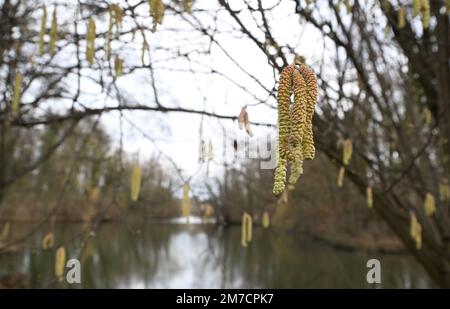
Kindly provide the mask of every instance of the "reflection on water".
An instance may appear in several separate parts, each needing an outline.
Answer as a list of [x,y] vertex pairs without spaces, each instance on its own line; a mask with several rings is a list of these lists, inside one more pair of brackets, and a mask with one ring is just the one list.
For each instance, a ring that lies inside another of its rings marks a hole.
[[[131,229],[124,224],[116,223],[103,224],[95,236],[88,241],[81,257],[82,269],[82,284],[69,285],[63,282],[57,283],[55,287],[90,288],[369,288],[374,287],[366,283],[366,263],[369,258],[376,258],[380,260],[382,269],[382,283],[375,286],[383,288],[420,288],[431,287],[430,281],[423,269],[408,256],[357,253],[340,251],[308,240],[299,241],[290,236],[256,228],[253,241],[246,250],[240,246],[240,227],[218,227],[214,225],[151,224]],[[53,275],[54,251],[43,251],[38,248],[44,232],[34,238],[35,249],[30,248],[20,253],[0,256],[0,277],[12,272],[29,274],[27,280],[30,287],[48,287]],[[59,224],[54,229],[57,244],[71,238],[80,230],[80,225],[72,224]],[[80,250],[74,245],[68,247],[68,258],[77,258]],[[15,225],[15,233],[27,230],[29,226]]]

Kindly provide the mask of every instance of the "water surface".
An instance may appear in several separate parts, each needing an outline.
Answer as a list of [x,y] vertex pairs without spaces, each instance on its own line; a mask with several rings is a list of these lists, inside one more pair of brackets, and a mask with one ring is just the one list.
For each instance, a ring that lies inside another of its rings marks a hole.
[[[54,261],[54,250],[43,251],[40,247],[41,238],[50,229],[44,228],[31,239],[26,250],[17,253],[0,256],[0,277],[12,273],[26,273],[27,286],[41,288],[50,287],[93,288],[375,288],[424,288],[431,287],[430,280],[420,265],[407,255],[389,255],[342,251],[308,239],[274,232],[270,230],[255,229],[253,242],[245,250],[240,244],[240,227],[219,227],[215,225],[163,223],[153,223],[140,226],[130,226],[123,223],[108,223],[101,226],[95,235],[89,238],[81,252],[78,241],[71,240],[83,226],[79,224],[57,224],[52,227],[58,245],[66,242],[68,258],[78,258],[82,261],[81,284],[68,284],[63,281],[52,285]],[[371,258],[380,259],[382,271],[382,283],[375,286],[366,283],[366,261]],[[12,234],[17,236],[29,229],[32,225],[17,224],[12,226]]]

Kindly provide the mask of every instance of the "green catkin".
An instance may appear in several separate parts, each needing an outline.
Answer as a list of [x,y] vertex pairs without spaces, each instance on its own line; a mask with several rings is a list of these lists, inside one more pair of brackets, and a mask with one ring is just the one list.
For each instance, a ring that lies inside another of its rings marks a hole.
[[277,166],[275,171],[275,175],[273,193],[277,195],[283,192],[285,188],[286,174],[286,166],[288,157],[289,149],[290,118],[290,98],[292,86],[294,67],[290,65],[284,68],[280,75],[277,100],[278,102],[278,151]]
[[389,4],[389,0],[381,0],[380,3],[381,1],[381,6],[384,11],[388,12],[390,8]]
[[86,53],[86,58],[90,65],[92,65],[94,61],[95,46],[96,30],[96,26],[95,21],[91,17],[88,22],[87,30]]
[[446,0],[445,5],[446,11],[449,16],[450,14],[450,0]]
[[305,130],[303,139],[304,155],[305,160],[312,160],[315,155],[315,151],[312,126],[312,121],[314,113],[315,106],[317,101],[318,95],[317,77],[311,68],[304,63],[304,58],[300,57],[299,58],[300,67],[299,70],[305,81],[307,90],[307,99],[306,109]]
[[430,4],[429,0],[421,0],[421,4],[422,20],[423,27],[424,29],[428,29],[430,20]]
[[56,51],[56,45],[58,33],[57,16],[57,12],[56,5],[53,12],[52,19],[50,33],[49,49],[49,53],[52,55],[54,55]]
[[[286,165],[289,161],[292,163],[289,181],[289,189],[293,189],[299,177],[303,171],[303,159],[309,159],[310,160],[314,158],[315,152],[312,128],[312,119],[317,98],[317,79],[313,71],[306,65],[304,57],[296,57],[295,63],[284,68],[280,75],[277,100],[278,104],[278,154],[273,191],[276,196],[285,190],[286,172]],[[294,94],[294,103],[291,111],[291,102],[290,98],[292,91]]]
[[49,232],[43,237],[42,242],[42,246],[43,250],[47,250],[53,247],[54,245],[54,237],[53,233]]
[[116,27],[116,33],[120,32],[120,30],[122,26],[123,15],[122,8],[117,4],[112,4],[110,7],[110,11],[113,25]]
[[41,27],[39,35],[39,54],[42,56],[45,52],[45,36],[46,32],[47,14],[47,10],[45,4],[43,7],[43,11],[41,21]]
[[343,185],[345,173],[345,167],[343,166],[342,165],[339,171],[337,181],[337,185],[338,187],[342,187]]
[[248,243],[252,241],[252,220],[253,222],[251,215],[250,215],[245,212],[244,212],[242,217],[241,234],[241,244],[245,249],[248,245]]
[[2,233],[1,237],[2,241],[7,241],[9,237],[10,228],[10,224],[11,223],[7,222],[3,225]]
[[411,211],[410,218],[410,234],[411,238],[415,241],[417,251],[418,250],[420,250],[422,246],[422,227],[418,221],[416,215],[412,212]]
[[425,198],[424,205],[424,210],[426,215],[428,216],[432,216],[436,211],[435,199],[433,195],[431,193],[427,193]]
[[398,28],[401,29],[405,27],[406,20],[405,19],[405,8],[402,6],[401,6],[398,11]]
[[116,54],[115,61],[115,74],[116,78],[122,75],[123,73],[123,60],[117,55]]
[[350,139],[346,139],[343,143],[343,164],[347,167],[351,159],[353,151],[353,147],[352,142]]
[[369,185],[366,190],[367,207],[370,209],[373,208],[373,194],[372,189]]
[[18,114],[19,112],[22,83],[22,76],[21,74],[17,72],[15,76],[15,79],[13,89],[13,95],[11,109],[13,114]]
[[[296,149],[297,146],[302,144],[305,127],[305,118],[306,120],[305,111],[307,102],[306,85],[304,80],[302,76],[298,70],[294,70],[292,79],[294,96],[294,102],[291,112],[290,110],[289,129],[289,137],[288,141],[291,149]],[[295,161],[295,156],[291,156],[291,161]]]
[[165,10],[165,6],[162,0],[148,0],[150,9],[150,14],[153,20],[153,26],[151,31],[154,32],[156,31],[157,24],[162,24],[164,16]]
[[295,69],[292,76],[292,80],[294,95],[294,104],[290,116],[289,141],[291,149],[289,154],[291,163],[291,173],[289,179],[289,186],[291,190],[295,188],[296,182],[303,172],[304,149],[302,144],[305,130],[307,97],[307,89],[305,81],[303,77],[297,69]]
[[350,2],[350,0],[345,0],[346,11],[348,15],[349,14],[351,13],[351,7],[352,9]]
[[277,165],[275,173],[273,192],[276,196],[282,193],[285,189],[285,184],[287,169],[286,164],[287,166],[287,159],[283,158],[278,158]]
[[247,242],[251,242],[252,240],[252,224],[253,220],[251,216],[252,215],[246,214],[246,220],[247,220],[246,224],[247,232],[246,234],[247,238]]
[[136,201],[138,199],[140,191],[141,183],[141,168],[139,163],[135,163],[132,170],[131,183],[131,199],[132,201]]
[[66,252],[64,247],[59,247],[56,252],[55,261],[55,267],[54,272],[55,270],[55,275],[57,278],[61,278],[64,274],[64,270],[66,261]]
[[241,224],[241,244],[245,249],[247,246],[247,236],[246,219],[246,213],[244,213],[242,217]]
[[185,12],[190,13],[192,12],[193,0],[183,0],[183,8]]
[[264,211],[263,215],[262,216],[262,224],[263,228],[267,229],[268,228],[270,227],[270,216],[268,212],[269,211]]
[[421,0],[413,0],[413,17],[419,16],[418,15],[420,12],[422,4]]

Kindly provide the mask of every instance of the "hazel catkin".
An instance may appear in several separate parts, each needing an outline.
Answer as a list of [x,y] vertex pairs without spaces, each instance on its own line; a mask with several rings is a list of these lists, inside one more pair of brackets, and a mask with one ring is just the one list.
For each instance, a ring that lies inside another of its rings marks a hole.
[[45,50],[45,36],[46,32],[47,14],[47,10],[45,4],[43,7],[43,11],[41,21],[41,26],[39,36],[39,54],[42,56],[44,54]]
[[[303,171],[303,159],[309,159],[310,160],[314,158],[315,152],[312,128],[312,119],[317,98],[317,79],[313,71],[306,65],[303,57],[296,57],[294,64],[285,67],[280,74],[277,99],[278,107],[278,149],[277,166],[275,172],[273,192],[276,196],[285,190],[285,186],[287,169],[286,165],[291,161],[291,174],[289,180],[289,188],[293,189],[296,182]],[[294,93],[294,102],[291,110],[291,94]]]
[[426,215],[428,216],[432,216],[436,211],[436,205],[434,196],[430,193],[427,193],[425,197],[424,206],[424,210]]
[[417,251],[418,250],[420,250],[422,246],[422,227],[420,223],[418,221],[416,215],[412,212],[411,211],[410,218],[410,234],[411,238],[415,241]]
[[299,70],[305,81],[307,97],[305,121],[305,129],[303,141],[304,153],[304,158],[307,160],[312,160],[315,155],[315,150],[313,137],[312,122],[315,106],[317,101],[318,93],[317,78],[315,74],[312,69],[301,61],[304,61],[301,57]]
[[52,55],[54,55],[56,51],[57,33],[58,29],[57,18],[57,11],[56,7],[55,7],[53,12],[51,25],[50,34],[49,49],[49,53]]
[[91,17],[88,22],[87,30],[86,47],[86,58],[90,65],[92,65],[94,61],[95,46],[96,30],[96,26],[95,22],[92,17]]
[[55,270],[55,275],[57,278],[61,278],[64,274],[64,269],[66,261],[66,252],[64,247],[59,247],[56,252],[55,259],[55,267],[54,272]]

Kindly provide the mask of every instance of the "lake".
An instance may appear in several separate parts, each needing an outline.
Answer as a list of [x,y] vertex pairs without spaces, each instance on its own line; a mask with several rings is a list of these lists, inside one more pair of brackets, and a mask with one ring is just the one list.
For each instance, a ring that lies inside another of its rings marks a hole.
[[[0,255],[0,277],[13,273],[24,273],[27,286],[35,288],[55,287],[86,288],[423,288],[432,287],[432,283],[422,267],[408,255],[398,254],[393,255],[342,251],[304,237],[296,237],[268,229],[255,228],[252,242],[244,249],[240,244],[240,226],[225,227],[209,224],[182,224],[174,222],[171,223],[151,223],[143,225],[135,225],[123,223],[105,223],[84,243],[82,251],[77,236],[84,225],[55,223],[52,228],[44,227],[27,242],[27,248],[17,253]],[[54,232],[56,244],[67,244],[67,258],[78,258],[81,262],[81,284],[69,284],[65,282],[52,282],[53,276],[55,249],[43,251],[40,247],[42,237],[50,230]],[[369,285],[366,281],[366,261],[376,257],[381,263],[382,284]],[[28,224],[13,224],[10,229],[13,237],[23,234],[34,225]]]

